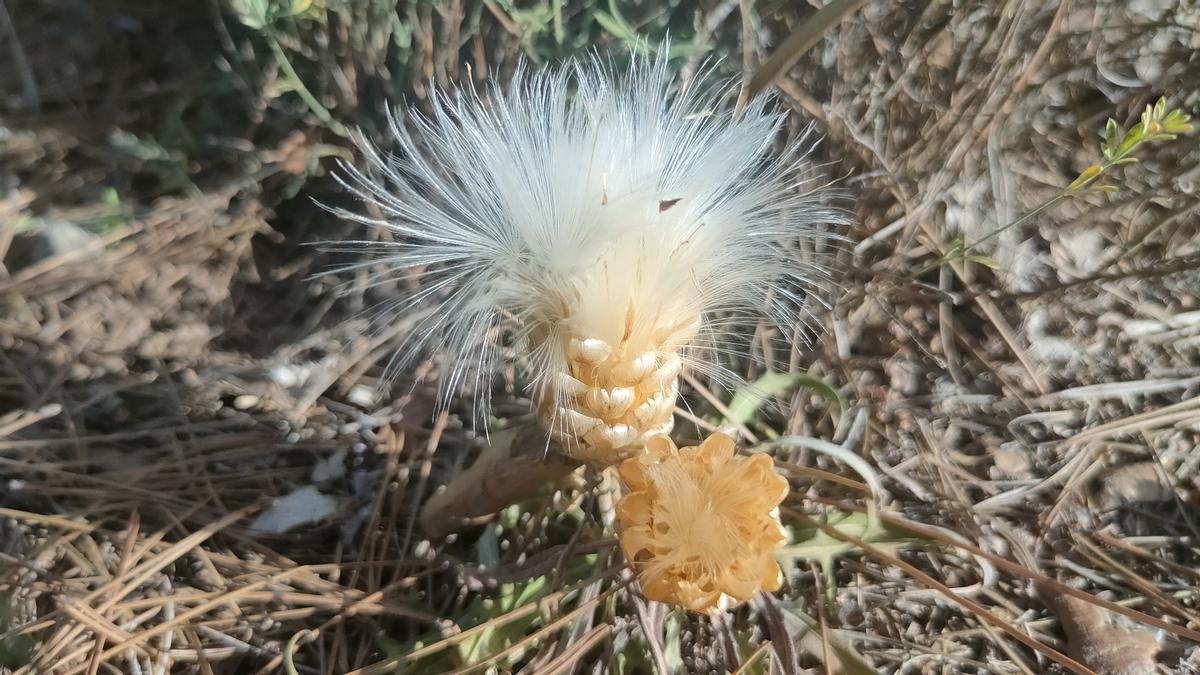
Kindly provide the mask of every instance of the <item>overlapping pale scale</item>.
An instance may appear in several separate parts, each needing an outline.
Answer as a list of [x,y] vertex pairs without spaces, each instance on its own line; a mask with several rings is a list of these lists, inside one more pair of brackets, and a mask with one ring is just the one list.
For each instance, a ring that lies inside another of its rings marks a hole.
[[538,403],[539,416],[543,425],[569,454],[597,466],[611,465],[629,457],[642,448],[650,437],[671,432],[682,364],[679,347],[693,337],[699,322],[698,317],[683,325],[668,321],[646,339],[634,341],[632,332],[614,343],[604,339],[568,333],[557,338],[564,353],[565,368],[554,376],[542,391]]

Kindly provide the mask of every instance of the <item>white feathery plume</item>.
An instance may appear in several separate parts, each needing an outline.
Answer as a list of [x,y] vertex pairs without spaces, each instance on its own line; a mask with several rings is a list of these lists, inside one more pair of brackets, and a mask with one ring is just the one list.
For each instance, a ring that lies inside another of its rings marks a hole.
[[[674,88],[665,58],[634,57],[624,73],[599,58],[532,73],[520,69],[507,88],[491,86],[482,98],[473,90],[432,95],[432,115],[410,114],[411,129],[393,115],[390,125],[399,149],[390,154],[360,140],[366,170],[344,166],[343,186],[373,206],[378,218],[339,209],[340,216],[392,231],[393,242],[374,243],[376,258],[354,266],[377,270],[373,282],[417,277],[417,289],[386,308],[386,320],[418,311],[425,317],[389,366],[393,373],[430,351],[443,351],[452,365],[442,377],[443,395],[451,396],[470,374],[485,378],[504,361],[503,343],[524,363],[543,426],[573,455],[606,466],[632,454],[653,434],[670,431],[681,366],[695,368],[729,385],[737,378],[716,361],[733,332],[767,318],[790,338],[804,320],[803,299],[829,277],[812,253],[841,216],[825,204],[827,192],[812,180],[807,133],[774,150],[785,117],[760,96],[736,115],[730,108],[728,83],[701,84],[709,69],[688,85]],[[486,413],[488,384],[476,388]]]

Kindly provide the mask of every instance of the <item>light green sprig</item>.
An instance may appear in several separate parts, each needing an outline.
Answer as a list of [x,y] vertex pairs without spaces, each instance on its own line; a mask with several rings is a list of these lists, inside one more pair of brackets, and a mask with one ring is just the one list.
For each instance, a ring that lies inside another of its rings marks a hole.
[[1193,128],[1189,116],[1178,109],[1167,111],[1166,98],[1162,98],[1155,104],[1146,106],[1139,124],[1126,131],[1112,118],[1108,119],[1105,132],[1105,138],[1100,147],[1104,161],[1087,167],[1064,191],[1072,196],[1088,189],[1110,192],[1117,190],[1115,185],[1092,185],[1107,170],[1118,165],[1139,162],[1138,158],[1133,155],[1138,148],[1146,142],[1175,140],[1178,135],[1191,132]]
[[1160,98],[1155,104],[1146,106],[1139,123],[1125,131],[1114,119],[1108,119],[1103,140],[1100,147],[1103,160],[1087,167],[1068,185],[1049,199],[1019,218],[993,231],[969,245],[962,238],[952,242],[941,257],[922,266],[909,277],[915,279],[929,271],[956,260],[963,260],[983,264],[994,269],[999,267],[999,262],[978,253],[978,247],[1009,229],[1019,226],[1064,201],[1095,192],[1115,192],[1119,187],[1097,181],[1115,166],[1139,162],[1135,154],[1146,143],[1173,140],[1194,130],[1189,115],[1178,109],[1168,110],[1166,98]]

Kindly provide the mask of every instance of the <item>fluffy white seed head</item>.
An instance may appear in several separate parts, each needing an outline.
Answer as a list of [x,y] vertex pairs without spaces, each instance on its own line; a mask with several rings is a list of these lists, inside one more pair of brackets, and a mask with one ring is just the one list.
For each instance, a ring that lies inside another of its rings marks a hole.
[[[385,153],[363,139],[360,145],[366,168],[344,167],[344,186],[371,205],[368,215],[340,210],[342,216],[391,231],[392,242],[374,245],[377,256],[367,263],[381,281],[407,277],[414,291],[387,309],[389,321],[417,311],[424,317],[391,364],[394,372],[422,353],[442,351],[451,365],[442,378],[443,391],[452,395],[470,373],[486,375],[511,354],[525,363],[534,400],[549,401],[550,426],[572,423],[554,410],[571,409],[572,390],[579,363],[605,362],[605,378],[650,377],[671,360],[643,354],[679,354],[685,364],[730,382],[734,376],[716,363],[729,333],[767,317],[789,338],[802,320],[805,297],[828,277],[813,253],[839,216],[825,205],[826,192],[813,180],[806,156],[813,142],[805,135],[776,148],[785,114],[772,111],[761,96],[735,116],[731,105],[733,88],[724,83],[674,85],[665,59],[636,58],[626,70],[597,59],[533,73],[519,71],[508,87],[435,94],[431,114],[391,120],[398,149]],[[626,405],[626,394],[617,392],[596,403],[608,412]]]

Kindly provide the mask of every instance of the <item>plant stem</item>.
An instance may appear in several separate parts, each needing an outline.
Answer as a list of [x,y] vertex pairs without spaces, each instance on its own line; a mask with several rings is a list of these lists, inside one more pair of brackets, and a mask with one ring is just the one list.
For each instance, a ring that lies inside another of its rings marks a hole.
[[581,463],[564,455],[552,441],[547,448],[546,435],[535,423],[506,435],[497,434],[469,468],[453,477],[445,487],[427,500],[419,515],[419,526],[430,539],[439,539],[472,525],[513,504],[530,497],[548,483],[562,479],[580,467]]
[[265,36],[270,47],[293,89],[305,103],[312,113],[328,128],[336,134],[344,138],[350,138],[350,134],[344,126],[332,116],[328,109],[323,106],[310,91],[299,76],[275,36],[268,31]]
[[779,75],[788,70],[834,26],[844,18],[864,4],[866,0],[832,0],[796,29],[765,61],[751,79],[747,89],[747,97],[751,99],[771,85]]
[[1009,229],[1016,227],[1039,215],[1052,208],[1063,201],[1073,196],[1073,194],[1063,191],[1017,219],[993,231],[974,242],[964,247],[964,253],[969,253],[984,243],[993,239]]

